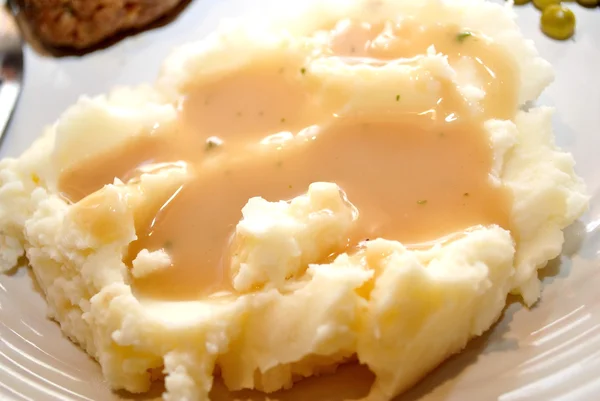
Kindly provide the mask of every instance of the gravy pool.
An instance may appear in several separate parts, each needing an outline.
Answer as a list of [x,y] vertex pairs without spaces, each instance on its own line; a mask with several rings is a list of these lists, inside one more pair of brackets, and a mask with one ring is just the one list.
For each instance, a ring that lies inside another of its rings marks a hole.
[[303,63],[276,56],[231,72],[213,81],[191,86],[179,107],[179,126],[165,137],[148,133],[136,136],[119,148],[77,164],[61,173],[58,189],[73,203],[113,182],[114,177],[125,179],[139,176],[139,167],[166,162],[185,162],[191,173],[190,178],[173,193],[165,194],[161,203],[147,209],[151,212],[136,222],[138,239],[131,244],[125,259],[129,264],[141,249],[165,249],[173,259],[171,268],[134,280],[133,287],[138,294],[172,300],[195,299],[231,289],[227,256],[230,239],[241,216],[241,210],[250,197],[260,196],[270,201],[287,200],[304,193],[312,181],[336,182],[359,211],[358,218],[345,246],[332,253],[350,252],[363,240],[381,237],[416,246],[480,225],[496,224],[509,229],[510,194],[504,188],[493,185],[489,178],[493,157],[490,141],[483,129],[483,122],[492,118],[511,119],[517,108],[515,70],[506,52],[477,34],[446,25],[424,26],[410,19],[399,22],[374,25],[346,20],[329,27],[330,43],[317,57],[337,57],[348,63],[382,64],[391,60],[409,59],[425,53],[430,44],[447,56],[451,64],[465,57],[475,61],[477,76],[482,80],[486,95],[481,112],[474,114],[453,85],[444,82],[440,99],[425,110],[403,105],[402,112],[393,111],[403,100],[401,92],[390,98],[386,111],[375,115],[345,109],[348,100],[341,95],[322,96],[322,90]]

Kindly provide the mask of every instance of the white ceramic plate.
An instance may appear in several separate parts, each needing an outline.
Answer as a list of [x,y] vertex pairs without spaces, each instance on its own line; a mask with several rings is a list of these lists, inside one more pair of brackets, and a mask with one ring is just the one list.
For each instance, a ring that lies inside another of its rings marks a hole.
[[[585,178],[592,196],[590,211],[582,220],[568,229],[564,255],[544,270],[544,288],[542,301],[531,310],[524,309],[515,299],[508,306],[501,321],[486,335],[473,341],[465,351],[444,364],[413,389],[397,400],[475,400],[528,401],[555,400],[600,401],[600,228],[600,148],[600,9],[589,10],[573,4],[578,20],[578,30],[574,40],[559,43],[548,39],[539,32],[539,12],[531,6],[517,7],[520,24],[526,36],[534,40],[542,56],[552,62],[557,72],[557,79],[541,98],[540,103],[557,107],[554,123],[558,144],[575,155],[578,172]],[[163,59],[173,46],[202,37],[215,28],[220,18],[260,12],[278,0],[196,0],[170,25],[128,39],[108,49],[79,58],[50,59],[38,56],[26,49],[26,78],[23,95],[10,129],[0,149],[0,156],[18,156],[40,133],[43,126],[52,122],[82,94],[94,95],[105,92],[115,85],[134,84],[153,80]],[[98,365],[61,335],[58,326],[45,318],[45,303],[31,282],[27,269],[22,268],[9,275],[0,276],[0,400],[93,400],[156,399],[160,394],[160,388],[149,396],[140,397],[124,394],[112,394],[103,382]],[[296,390],[270,399],[325,401],[355,399],[368,388],[370,378],[353,367],[345,367],[337,376],[302,382]],[[265,401],[265,396],[247,393],[236,396]],[[218,390],[213,397],[219,400],[232,398]]]

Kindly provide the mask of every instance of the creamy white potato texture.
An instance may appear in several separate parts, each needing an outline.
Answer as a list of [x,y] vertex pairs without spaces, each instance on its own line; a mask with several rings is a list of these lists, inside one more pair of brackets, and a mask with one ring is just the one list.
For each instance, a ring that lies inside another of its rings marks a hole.
[[136,237],[136,208],[158,194],[175,190],[189,179],[188,167],[183,162],[141,175],[134,183],[119,179],[74,204],[63,199],[58,188],[60,171],[149,130],[159,137],[177,124],[179,102],[193,83],[214,80],[272,54],[293,63],[295,59],[324,86],[342,88],[349,96],[348,110],[376,112],[383,109],[387,100],[397,98],[399,106],[426,109],[440,97],[444,85],[450,83],[467,101],[475,115],[485,100],[487,90],[467,60],[452,63],[433,45],[408,63],[388,62],[375,65],[355,65],[340,57],[308,57],[329,38],[319,27],[348,17],[373,24],[393,18],[411,18],[423,25],[442,24],[467,29],[506,51],[515,60],[518,105],[535,100],[554,77],[550,65],[538,56],[533,44],[522,37],[510,8],[478,0],[424,1],[405,0],[336,2],[330,0],[307,6],[308,14],[295,9],[291,16],[231,22],[201,42],[182,46],[167,60],[157,82],[150,86],[117,89],[105,96],[83,97],[63,114],[21,157],[0,162],[0,260],[3,271],[11,269],[25,255],[47,299],[49,316],[58,322],[65,334],[98,361],[110,387],[137,393],[148,391],[154,372],[165,372],[165,400],[208,400],[216,366],[229,390],[253,388],[269,392],[292,386],[295,380],[320,373],[355,357],[376,375],[368,400],[388,400],[409,387],[449,356],[461,350],[471,338],[482,334],[500,317],[508,293],[520,294],[528,306],[541,295],[537,271],[562,251],[563,229],[583,213],[587,204],[583,181],[574,174],[572,157],[555,146],[551,124],[552,108],[540,107],[514,112],[514,118],[486,120],[483,129],[491,143],[494,157],[489,179],[510,191],[510,231],[497,225],[474,226],[456,239],[420,249],[385,238],[372,239],[353,251],[343,252],[328,260],[329,250],[344,241],[358,214],[351,195],[346,200],[335,182],[315,182],[291,202],[251,198],[243,208],[232,246],[231,284],[237,296],[173,302],[137,296],[131,281],[169,269],[171,262],[166,250],[141,249],[129,267],[124,261],[127,248]]

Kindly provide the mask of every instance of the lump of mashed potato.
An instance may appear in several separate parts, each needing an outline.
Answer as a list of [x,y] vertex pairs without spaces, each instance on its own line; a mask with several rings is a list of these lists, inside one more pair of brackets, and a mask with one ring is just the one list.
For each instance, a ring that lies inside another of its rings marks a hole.
[[208,399],[216,371],[230,390],[253,389],[271,392],[292,386],[299,379],[332,371],[339,364],[355,360],[369,368],[376,377],[367,399],[390,400],[497,321],[509,293],[520,294],[527,305],[535,302],[541,293],[536,271],[561,252],[564,228],[584,213],[587,203],[583,182],[574,174],[572,157],[554,146],[551,124],[552,109],[538,106],[523,112],[519,106],[536,99],[552,78],[552,68],[520,34],[511,10],[482,0],[372,0],[338,1],[311,2],[288,14],[229,23],[201,42],[182,46],[167,60],[155,85],[117,89],[105,96],[82,98],[62,115],[20,158],[0,161],[0,267],[7,271],[25,254],[47,299],[49,316],[57,321],[66,335],[98,361],[111,388],[147,392],[157,370],[165,373],[165,400]]

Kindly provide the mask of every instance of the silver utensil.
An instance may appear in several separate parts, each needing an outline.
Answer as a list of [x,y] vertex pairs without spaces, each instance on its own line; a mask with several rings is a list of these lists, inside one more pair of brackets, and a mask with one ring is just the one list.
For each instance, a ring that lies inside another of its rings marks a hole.
[[22,39],[13,17],[0,1],[0,140],[5,132],[18,100],[21,91],[23,75],[23,64]]

